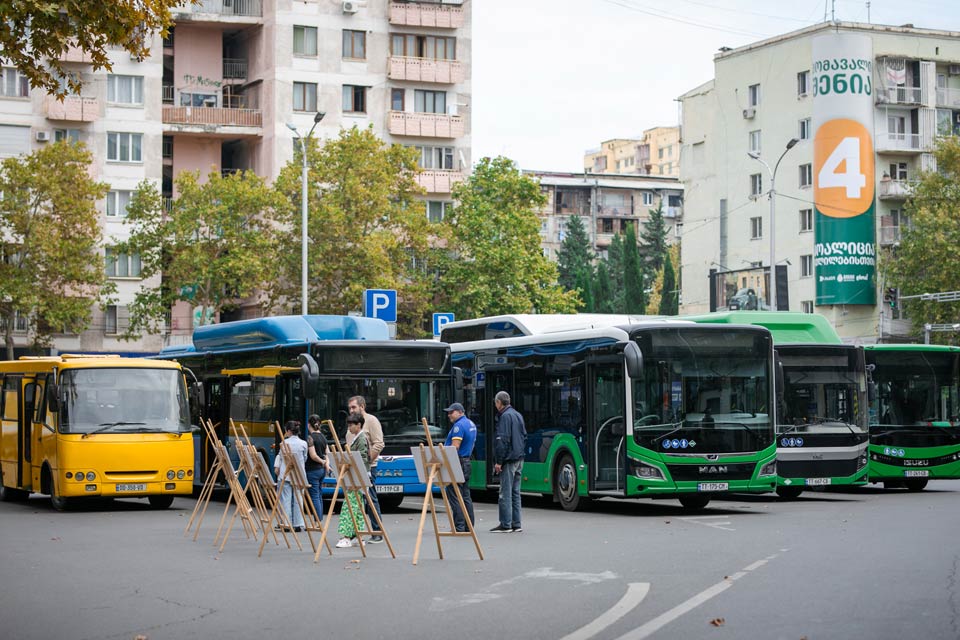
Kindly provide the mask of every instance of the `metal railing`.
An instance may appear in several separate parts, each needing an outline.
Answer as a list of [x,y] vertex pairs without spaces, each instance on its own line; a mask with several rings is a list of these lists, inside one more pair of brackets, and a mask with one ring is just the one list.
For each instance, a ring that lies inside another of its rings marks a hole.
[[167,103],[174,103],[174,85],[162,85],[162,102]]
[[900,226],[881,226],[879,229],[879,236],[878,241],[880,245],[889,245],[897,243],[901,241],[901,230]]
[[895,180],[881,179],[879,186],[879,197],[884,198],[906,198],[912,194],[913,186],[913,182],[905,180]]
[[244,80],[247,76],[247,59],[223,58],[223,80],[234,79]]
[[923,97],[921,87],[894,86],[881,87],[877,94],[877,102],[885,104],[922,104]]
[[942,87],[938,87],[936,91],[936,105],[942,107],[956,107],[960,108],[960,89]]
[[162,118],[163,123],[232,126],[239,126],[262,127],[262,114],[260,110],[254,109],[240,109],[205,107],[171,106],[164,106]]
[[888,150],[921,151],[921,138],[920,134],[910,133],[901,133],[879,132],[876,137],[877,139],[877,149],[881,151]]
[[227,16],[258,17],[262,17],[262,5],[261,0],[201,0],[200,2],[192,6],[188,4],[185,7],[193,13],[202,13],[223,15]]

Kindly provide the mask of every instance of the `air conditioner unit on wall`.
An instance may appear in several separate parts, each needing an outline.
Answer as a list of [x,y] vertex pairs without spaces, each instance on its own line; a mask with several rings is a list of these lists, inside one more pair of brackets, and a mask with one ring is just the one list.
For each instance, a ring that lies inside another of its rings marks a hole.
[[35,134],[36,141],[41,142],[46,142],[50,140],[50,132],[43,130],[38,130]]
[[343,13],[347,13],[352,14],[357,12],[359,8],[358,3],[354,1],[350,0],[346,0],[342,2],[342,9]]
[[748,108],[743,110],[743,114],[742,114],[744,119],[751,119],[755,117],[756,113],[756,108]]

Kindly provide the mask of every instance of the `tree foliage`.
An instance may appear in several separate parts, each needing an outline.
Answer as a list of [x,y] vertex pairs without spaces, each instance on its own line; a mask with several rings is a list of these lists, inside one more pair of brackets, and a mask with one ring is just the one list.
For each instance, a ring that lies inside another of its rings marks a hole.
[[566,291],[557,284],[558,272],[555,264],[543,256],[540,244],[538,210],[546,201],[536,181],[522,175],[513,162],[503,157],[482,159],[469,178],[455,187],[453,195],[458,204],[442,225],[448,253],[444,254],[438,291],[441,307],[465,318],[511,313],[573,313],[581,303],[575,291]]
[[[361,309],[364,290],[370,288],[394,289],[398,291],[398,337],[423,337],[424,317],[429,306],[433,283],[429,260],[430,225],[425,214],[423,203],[414,198],[422,191],[417,182],[417,151],[398,145],[387,145],[374,134],[372,128],[360,129],[353,127],[320,147],[312,140],[308,148],[308,300],[310,313],[343,314]],[[270,304],[275,309],[299,312],[301,273],[301,184],[302,156],[298,145],[294,159],[281,170],[275,186],[294,204],[285,211],[281,245],[284,249],[278,256],[279,276],[268,289]]]
[[663,200],[658,203],[657,209],[648,209],[648,219],[643,222],[639,235],[642,268],[648,276],[652,276],[661,270],[668,253],[667,230],[663,213]]
[[624,313],[625,305],[625,265],[624,261],[625,251],[623,237],[619,234],[615,234],[612,239],[607,251],[606,265],[609,276],[609,287],[610,291],[609,306],[611,313]]
[[590,240],[585,228],[581,217],[574,215],[569,218],[566,224],[564,237],[560,247],[557,252],[558,281],[560,285],[569,290],[577,288],[577,279],[586,274],[592,279],[593,275],[593,262],[594,256],[590,248]]
[[0,315],[5,321],[6,358],[13,358],[13,340],[14,316],[18,312],[27,318],[35,346],[49,346],[52,335],[66,327],[77,333],[88,327],[92,304],[107,301],[114,288],[106,278],[101,250],[102,238],[96,202],[105,197],[109,187],[92,179],[88,171],[91,155],[82,145],[57,142],[23,157],[6,158],[0,165],[0,289]]
[[679,262],[679,245],[672,247],[665,259],[660,282],[660,298],[658,312],[661,315],[677,315],[679,312],[679,293],[677,284],[676,275],[673,264]]
[[624,313],[631,314],[644,314],[646,310],[645,287],[645,278],[637,242],[635,227],[631,224],[627,229],[624,240],[623,270],[624,276]]
[[[0,3],[0,46],[6,64],[15,67],[29,79],[31,85],[62,97],[69,92],[80,93],[80,78],[66,74],[61,58],[74,45],[88,54],[94,70],[113,69],[109,57],[109,47],[120,46],[136,59],[142,60],[150,54],[149,45],[155,33],[166,29],[171,23],[171,11],[185,0],[110,0],[106,2],[93,2],[89,0],[18,0]],[[67,87],[61,86],[60,78],[67,78]]]
[[280,252],[276,240],[277,221],[280,213],[289,209],[289,201],[265,183],[264,179],[249,171],[223,175],[214,169],[201,184],[199,172],[181,172],[175,179],[177,196],[169,212],[165,211],[161,196],[154,184],[146,181],[140,184],[129,205],[127,219],[131,227],[130,239],[118,245],[117,251],[140,255],[144,282],[130,307],[130,323],[124,338],[133,339],[144,332],[155,333],[160,329],[165,315],[176,301],[185,301],[200,309],[201,319],[236,307],[242,299],[257,295],[276,274],[276,257]]
[[608,267],[608,261],[601,259],[596,266],[596,276],[593,295],[594,299],[594,306],[593,311],[600,313],[614,313],[615,309],[611,287],[611,283],[612,279]]
[[[937,171],[923,174],[905,208],[908,224],[901,224],[902,236],[899,247],[885,251],[881,260],[881,269],[886,281],[884,286],[899,288],[901,296],[960,290],[960,261],[957,250],[960,245],[960,181],[960,138],[950,137],[941,139],[936,150]],[[956,323],[960,317],[960,303],[946,303],[916,299],[906,301],[905,308],[913,322],[916,333],[921,333],[925,323]],[[933,338],[939,341],[956,341],[956,333],[934,333]]]

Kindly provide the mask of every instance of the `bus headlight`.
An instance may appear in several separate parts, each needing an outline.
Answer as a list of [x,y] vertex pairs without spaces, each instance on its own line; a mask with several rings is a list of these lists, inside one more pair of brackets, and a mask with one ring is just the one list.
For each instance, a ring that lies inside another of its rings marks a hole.
[[858,470],[860,470],[867,466],[868,460],[866,453],[865,453],[858,458]]
[[166,476],[168,480],[173,480],[175,476],[175,472],[172,470],[168,470]]
[[185,471],[183,470],[179,470],[176,475],[177,479],[182,481],[185,477]]
[[85,473],[81,471],[82,472],[77,472],[75,476],[75,479],[80,482],[83,482],[85,478]]
[[93,482],[91,481],[95,480],[96,476],[95,472],[90,471],[86,473],[86,480],[89,482]]
[[777,472],[776,463],[776,459],[762,466],[759,472],[758,477],[764,477],[775,476]]
[[664,476],[661,470],[657,467],[641,461],[633,459],[629,459],[629,463],[631,468],[631,472],[638,478],[650,480],[663,480]]

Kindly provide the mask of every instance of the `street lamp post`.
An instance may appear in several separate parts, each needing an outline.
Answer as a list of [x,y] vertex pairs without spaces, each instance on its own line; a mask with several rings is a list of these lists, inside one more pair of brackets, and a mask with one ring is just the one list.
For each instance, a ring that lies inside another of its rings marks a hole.
[[294,134],[295,139],[300,141],[302,156],[302,167],[301,180],[302,184],[301,201],[301,314],[306,316],[308,312],[308,249],[308,231],[308,171],[307,144],[312,135],[315,128],[325,116],[324,112],[320,111],[315,114],[313,125],[305,137],[300,135],[295,126],[291,122],[286,125]]
[[770,247],[769,251],[770,271],[770,308],[775,311],[779,310],[777,302],[776,287],[775,214],[775,203],[776,195],[775,184],[776,174],[780,163],[789,150],[799,142],[798,138],[793,138],[788,141],[785,148],[772,169],[760,156],[759,152],[748,152],[748,156],[764,165],[770,174],[771,184],[769,193],[770,211]]

